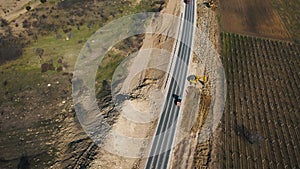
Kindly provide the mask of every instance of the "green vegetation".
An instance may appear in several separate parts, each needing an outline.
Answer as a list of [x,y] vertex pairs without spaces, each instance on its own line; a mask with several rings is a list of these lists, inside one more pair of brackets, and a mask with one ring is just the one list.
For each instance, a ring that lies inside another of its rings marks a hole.
[[[45,63],[53,65],[54,69],[47,74],[56,76],[56,69],[64,69],[68,71],[72,71],[78,55],[82,47],[87,40],[99,27],[99,25],[92,24],[94,19],[90,16],[82,25],[75,24],[67,24],[67,27],[60,25],[57,30],[53,32],[49,31],[45,34],[42,30],[42,35],[39,30],[34,28],[34,29],[30,31],[36,32],[34,36],[30,36],[32,39],[29,45],[19,52],[23,56],[16,60],[8,62],[0,67],[2,71],[3,79],[8,78],[9,85],[7,85],[0,91],[12,94],[25,86],[36,85],[38,81],[42,81],[41,65]],[[99,68],[96,79],[100,83],[96,86],[98,95],[103,89],[103,81],[109,82],[109,83],[115,69],[122,60],[130,53],[138,50],[141,46],[142,36],[137,36],[134,38],[130,38],[118,44],[117,50],[108,52],[103,61],[104,64]],[[113,18],[117,18],[130,13],[133,11],[139,12],[144,11],[151,11],[158,10],[163,3],[160,1],[143,1],[134,8],[129,1],[119,2],[109,8],[102,8],[106,11],[102,11],[101,18],[108,18],[101,22],[107,22]],[[36,12],[32,13],[32,16],[41,16],[45,14],[45,6],[36,9]],[[2,52],[4,56],[9,56],[7,60],[16,58],[11,55],[7,52]],[[47,17],[43,24],[50,22],[56,23],[57,21]],[[17,82],[23,77],[30,77],[21,84]],[[59,8],[66,6],[67,5],[61,2],[57,3]],[[76,3],[72,5],[74,9],[78,9],[78,7]],[[107,5],[108,1],[104,1],[102,5]],[[112,18],[106,17],[109,13]],[[52,9],[52,3],[48,8]],[[10,49],[4,47],[0,49]],[[70,14],[73,11],[71,7]],[[64,19],[60,22],[64,23]],[[9,50],[13,52],[17,50]],[[70,2],[66,0],[65,3]],[[61,18],[57,18],[59,21]]]
[[142,0],[137,6],[135,11],[136,13],[141,12],[158,12],[162,10],[163,6],[166,3],[162,0]]
[[96,94],[99,98],[100,97],[104,94],[101,93],[103,92],[107,93],[109,91],[106,90],[110,90],[111,80],[114,72],[117,67],[124,59],[127,56],[131,53],[138,51],[142,45],[143,35],[136,35],[138,36],[131,37],[124,40],[115,45],[115,47],[106,54],[99,67],[97,71],[96,78]]
[[120,53],[116,52],[109,52],[106,56],[102,63],[102,65],[100,65],[97,71],[96,80],[97,83],[95,84],[96,92],[96,96],[99,98],[103,96],[104,95],[110,94],[110,89],[111,79],[115,70],[120,63],[121,63],[125,56]]
[[[30,14],[31,16],[22,23],[34,27],[27,31],[32,42],[25,48],[23,58],[5,65],[6,68],[13,66],[22,67],[27,66],[35,68],[39,67],[44,62],[51,60],[55,61],[59,58],[63,58],[64,62],[70,66],[74,65],[77,56],[82,46],[91,35],[105,23],[109,21],[131,13],[145,11],[152,11],[159,10],[164,3],[163,1],[148,1],[144,0],[139,4],[135,6],[129,1],[116,1],[112,6],[110,1],[103,1],[96,5],[88,2],[84,2],[88,10],[80,11],[83,5],[77,1],[66,0],[57,2],[57,7],[53,7],[53,4],[46,4],[36,8],[35,11]],[[44,49],[43,57],[39,57],[36,53],[36,49]],[[100,12],[96,13],[92,11],[98,11],[95,9],[102,5],[105,6],[110,6],[105,8],[100,8]],[[39,17],[38,22],[32,21],[33,17]],[[65,7],[68,8],[68,12],[63,11]],[[3,54],[12,58],[11,55],[3,53]],[[57,15],[53,15],[55,12]]]

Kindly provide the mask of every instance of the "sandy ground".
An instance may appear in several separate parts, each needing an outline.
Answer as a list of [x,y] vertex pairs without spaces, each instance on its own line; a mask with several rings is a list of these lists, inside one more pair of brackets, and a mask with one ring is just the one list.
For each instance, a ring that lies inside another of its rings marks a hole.
[[[137,54],[137,56],[132,59],[130,68],[127,77],[124,81],[122,86],[127,86],[121,88],[120,93],[140,96],[139,98],[125,101],[119,109],[121,115],[114,126],[95,159],[91,164],[89,168],[144,168],[146,157],[149,152],[152,135],[153,135],[155,130],[163,102],[164,94],[161,89],[164,83],[165,74],[168,70],[171,54],[174,44],[174,39],[161,35],[146,34],[141,50]],[[175,15],[179,15],[182,0],[177,0],[176,2],[168,3],[162,11],[162,12]],[[159,27],[150,27],[158,32],[167,30],[173,26],[171,21],[167,21],[159,20],[158,23]],[[147,86],[136,90],[134,90],[140,86]]]

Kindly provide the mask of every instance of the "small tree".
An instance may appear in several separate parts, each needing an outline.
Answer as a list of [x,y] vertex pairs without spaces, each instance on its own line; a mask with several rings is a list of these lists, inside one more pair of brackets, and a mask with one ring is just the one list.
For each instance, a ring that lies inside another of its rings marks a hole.
[[2,28],[3,27],[10,25],[9,24],[7,20],[3,18],[0,18],[0,23]]
[[44,53],[44,49],[40,48],[38,48],[36,49],[36,53],[41,59]]

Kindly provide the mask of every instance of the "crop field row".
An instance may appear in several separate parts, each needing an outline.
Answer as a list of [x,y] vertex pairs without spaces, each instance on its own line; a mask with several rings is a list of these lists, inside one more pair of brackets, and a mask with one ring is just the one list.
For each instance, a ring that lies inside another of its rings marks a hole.
[[286,168],[293,169],[300,168],[300,132],[299,134],[300,107],[299,103],[300,97],[300,45],[287,42],[244,36],[228,33],[221,33],[222,49],[222,60],[226,74],[227,86],[227,97],[225,110],[221,125],[221,131],[219,137],[216,141],[220,142],[220,147],[216,149],[217,159],[220,168],[250,168],[258,168],[262,169],[267,168]]

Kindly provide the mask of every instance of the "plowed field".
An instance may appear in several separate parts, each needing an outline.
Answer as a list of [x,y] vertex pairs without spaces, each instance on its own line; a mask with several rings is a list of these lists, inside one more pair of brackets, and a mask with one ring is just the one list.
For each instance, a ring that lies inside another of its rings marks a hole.
[[290,36],[283,23],[280,17],[275,9],[272,5],[271,0],[263,0],[265,1],[257,0],[220,0],[221,25],[223,31],[250,35],[266,37],[285,40],[290,40]]

